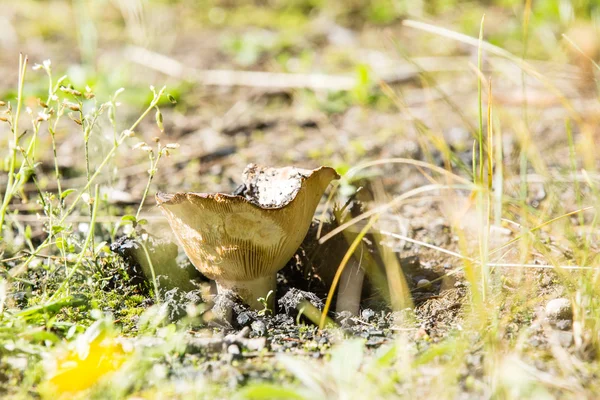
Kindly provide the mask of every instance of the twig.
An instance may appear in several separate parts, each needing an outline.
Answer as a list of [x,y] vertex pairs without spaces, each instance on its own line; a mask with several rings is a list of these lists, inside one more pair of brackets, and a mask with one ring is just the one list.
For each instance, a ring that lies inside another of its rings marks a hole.
[[218,86],[241,86],[263,88],[288,88],[322,90],[348,90],[353,88],[356,83],[355,78],[351,76],[318,74],[297,74],[251,71],[221,70],[201,70],[186,66],[173,58],[135,46],[128,46],[126,50],[127,57],[132,61],[171,76],[179,78],[192,79],[205,85]]

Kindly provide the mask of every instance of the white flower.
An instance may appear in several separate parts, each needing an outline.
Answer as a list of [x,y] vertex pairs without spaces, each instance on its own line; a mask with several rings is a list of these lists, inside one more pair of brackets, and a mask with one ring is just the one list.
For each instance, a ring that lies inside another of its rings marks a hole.
[[180,147],[181,146],[177,143],[170,143],[165,146],[168,149],[176,149]]
[[38,117],[45,121],[47,121],[50,117],[50,115],[45,112],[45,110],[38,113]]
[[51,60],[49,59],[45,60],[44,59],[43,64],[44,68],[46,69],[50,68],[51,64]]

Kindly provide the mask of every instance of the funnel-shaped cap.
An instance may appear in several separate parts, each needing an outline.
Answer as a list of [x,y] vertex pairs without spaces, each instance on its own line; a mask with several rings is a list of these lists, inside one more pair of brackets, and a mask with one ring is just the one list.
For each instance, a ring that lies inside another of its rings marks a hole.
[[334,169],[325,166],[311,171],[292,167],[278,168],[261,168],[251,164],[244,170],[244,185],[240,195],[195,193],[157,194],[156,199],[185,252],[197,269],[209,278],[221,282],[246,282],[274,276],[294,254],[306,235],[317,206],[330,181],[340,178]]

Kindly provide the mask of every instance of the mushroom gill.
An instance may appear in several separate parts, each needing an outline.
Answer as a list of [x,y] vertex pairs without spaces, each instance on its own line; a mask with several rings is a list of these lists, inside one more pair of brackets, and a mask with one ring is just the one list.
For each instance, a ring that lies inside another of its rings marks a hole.
[[276,273],[288,262],[300,245],[306,235],[318,204],[329,183],[340,176],[331,167],[321,167],[312,171],[293,167],[275,168],[265,168],[250,164],[244,171],[244,184],[236,191],[237,195],[196,193],[156,194],[156,200],[179,242],[195,267],[208,278],[216,281],[218,291],[231,290],[238,294],[251,308],[261,309],[259,298],[267,298],[268,292],[276,289]]

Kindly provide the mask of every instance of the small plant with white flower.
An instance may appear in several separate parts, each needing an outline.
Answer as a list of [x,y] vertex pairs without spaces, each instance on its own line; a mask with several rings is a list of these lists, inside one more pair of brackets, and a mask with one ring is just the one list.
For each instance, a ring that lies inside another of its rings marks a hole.
[[[7,218],[18,212],[12,210],[15,198],[27,199],[25,187],[26,183],[33,183],[38,193],[38,203],[46,219],[44,231],[46,236],[37,247],[30,242],[28,253],[16,259],[23,260],[8,273],[15,278],[23,274],[35,260],[55,246],[63,263],[56,263],[49,270],[52,274],[63,265],[67,282],[76,271],[89,260],[82,256],[96,253],[94,243],[95,209],[100,201],[98,180],[125,141],[135,135],[135,130],[141,122],[152,110],[156,110],[156,119],[159,129],[163,131],[162,116],[157,104],[166,96],[164,87],[159,90],[151,89],[153,96],[148,106],[134,123],[126,129],[120,129],[116,114],[119,105],[118,98],[124,89],[119,89],[105,102],[100,102],[90,86],[81,91],[70,84],[67,76],[54,79],[51,62],[47,60],[34,66],[33,70],[46,72],[48,84],[47,95],[37,100],[37,106],[25,106],[24,86],[28,63],[27,56],[21,56],[20,61],[17,97],[14,105],[9,102],[0,102],[0,121],[8,124],[12,137],[8,156],[4,162],[4,169],[7,173],[7,184],[0,200],[0,238],[15,235],[15,230],[32,230],[25,227],[20,227],[14,218]],[[86,178],[83,187],[64,188],[58,153],[57,132],[62,129],[71,129],[65,115],[81,130],[83,137]],[[56,191],[49,191],[38,183],[37,173],[41,164],[36,158],[36,149],[41,138],[46,132],[50,139],[53,153]],[[113,131],[112,145],[99,162],[93,165],[90,158],[89,139],[100,126],[100,122],[106,114]],[[87,237],[83,240],[77,235],[72,235],[74,228],[67,222],[83,202],[89,216],[88,229],[84,233]],[[150,178],[139,209],[140,211],[161,157],[178,146],[171,144],[163,146],[157,141],[157,149],[150,151]],[[22,110],[29,116],[31,129],[24,129],[20,126]],[[66,282],[52,297],[61,297],[63,290],[69,291]],[[75,263],[68,261],[69,256],[79,248]],[[142,146],[142,150],[148,151],[148,147]]]

